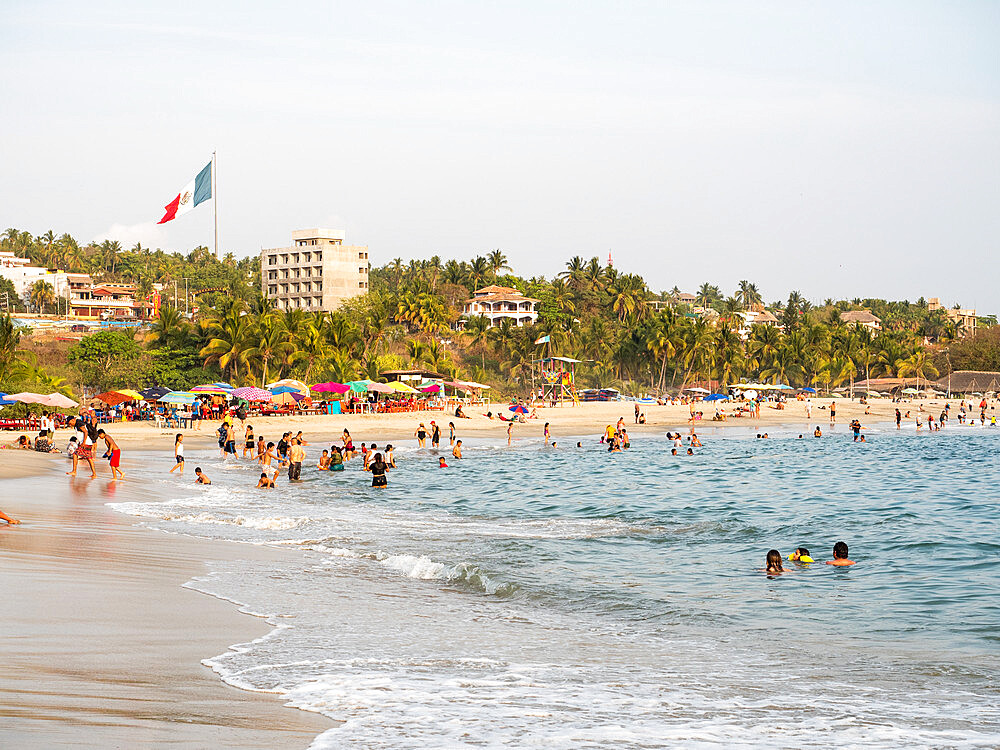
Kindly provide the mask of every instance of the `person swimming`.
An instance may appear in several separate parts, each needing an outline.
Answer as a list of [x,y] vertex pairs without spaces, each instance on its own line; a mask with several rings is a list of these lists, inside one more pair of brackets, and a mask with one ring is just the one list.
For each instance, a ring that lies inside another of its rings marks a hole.
[[813,434],[815,438],[821,438],[822,436],[822,432],[819,426],[816,426],[816,427]]
[[780,574],[786,572],[783,567],[782,562],[782,557],[779,551],[772,549],[766,553],[766,564],[765,571],[769,574]]
[[850,566],[856,564],[856,563],[848,558],[848,545],[842,541],[838,541],[833,548],[833,554],[834,560],[825,562],[827,565],[840,566]]
[[448,464],[446,462],[445,457],[441,456],[440,458],[439,456],[439,468],[448,468]]
[[807,548],[803,547],[797,547],[793,553],[789,555],[788,560],[803,563],[811,563],[815,561],[812,559]]

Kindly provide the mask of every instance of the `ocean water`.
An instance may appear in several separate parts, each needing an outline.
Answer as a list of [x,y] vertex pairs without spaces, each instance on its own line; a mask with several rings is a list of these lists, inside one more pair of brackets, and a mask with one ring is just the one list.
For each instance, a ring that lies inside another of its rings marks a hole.
[[[291,562],[214,564],[210,574],[187,584],[270,619],[272,633],[206,661],[227,682],[245,689],[278,693],[288,703],[344,722],[316,738],[313,748],[501,747],[587,748],[730,747],[986,748],[1000,746],[1000,430],[951,426],[936,434],[871,428],[867,444],[854,444],[843,426],[820,440],[785,432],[760,441],[743,431],[708,432],[694,457],[671,457],[665,438],[636,436],[630,451],[609,456],[593,436],[560,439],[557,451],[527,439],[509,447],[471,443],[464,459],[440,470],[431,450],[400,449],[386,490],[374,490],[356,460],[342,474],[303,469],[303,484],[255,490],[255,464],[222,464],[213,450],[192,458],[213,478],[210,488],[167,476],[168,458],[156,459],[151,481],[120,488],[115,508],[161,530],[291,549]],[[787,555],[801,544],[822,562],[838,539],[848,542],[856,566],[794,565],[786,576],[763,574],[765,552],[772,547]]]

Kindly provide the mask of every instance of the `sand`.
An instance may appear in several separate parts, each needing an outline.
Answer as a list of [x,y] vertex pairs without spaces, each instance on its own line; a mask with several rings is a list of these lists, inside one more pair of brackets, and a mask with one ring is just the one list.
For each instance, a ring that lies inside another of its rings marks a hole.
[[206,573],[205,560],[281,555],[281,551],[190,539],[139,528],[103,505],[114,498],[114,485],[107,480],[69,479],[44,456],[3,450],[5,473],[29,471],[29,462],[41,462],[48,472],[40,477],[0,480],[0,506],[23,523],[15,527],[0,526],[0,564],[3,570],[4,602],[0,615],[0,745],[3,749],[80,747],[265,748],[307,748],[314,737],[333,724],[321,716],[283,707],[275,696],[245,692],[225,685],[201,660],[223,653],[230,644],[251,640],[272,630],[264,620],[237,612],[233,605],[180,586],[192,577]]
[[[791,400],[783,411],[764,404],[759,419],[734,418],[732,405],[723,406],[729,417],[726,422],[712,422],[715,404],[701,404],[696,407],[704,412],[704,420],[690,423],[690,406],[639,405],[648,420],[645,425],[635,425],[633,402],[595,402],[538,409],[538,418],[513,425],[514,439],[539,437],[547,421],[554,438],[597,434],[623,416],[630,434],[662,434],[669,429],[705,431],[720,429],[756,430],[781,425],[813,429],[817,424],[826,430],[830,422],[828,407],[832,399],[815,397],[812,401],[812,419],[806,419],[806,402]],[[447,423],[454,421],[460,438],[477,438],[506,441],[507,424],[496,419],[486,419],[481,408],[466,409],[470,419],[460,419],[439,410],[397,414],[252,417],[248,420],[255,428],[255,433],[276,442],[284,431],[303,432],[311,444],[331,443],[346,427],[351,433],[355,444],[412,441],[419,422],[429,427],[432,419],[442,426],[443,439],[447,441]],[[102,426],[127,450],[172,450],[174,434],[182,432],[188,446],[194,448],[216,445],[218,421],[204,421],[201,430],[156,428],[149,422],[111,424]],[[853,417],[868,425],[893,420],[896,407],[916,413],[919,404],[936,417],[944,407],[945,400],[924,399],[911,403],[896,404],[888,399],[872,399],[869,414],[865,414],[866,406],[847,399],[837,399],[837,423],[844,430]],[[70,432],[61,429],[57,434],[57,445],[63,447]],[[506,404],[493,404],[492,412],[510,415]],[[237,424],[237,443],[242,455],[242,425]],[[5,451],[0,451],[0,477],[7,463]],[[99,462],[106,472],[106,462]]]

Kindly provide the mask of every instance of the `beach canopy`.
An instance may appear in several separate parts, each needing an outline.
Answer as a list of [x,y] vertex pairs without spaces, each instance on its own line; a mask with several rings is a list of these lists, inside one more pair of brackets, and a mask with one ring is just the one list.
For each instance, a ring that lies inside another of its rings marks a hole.
[[250,402],[268,402],[272,400],[272,395],[270,391],[254,387],[242,387],[234,390],[231,395],[234,397]]
[[141,393],[134,396],[121,392],[115,391],[109,391],[97,395],[94,398],[103,402],[111,406],[115,406],[130,401],[136,400],[142,398]]
[[199,385],[191,388],[189,392],[205,395],[217,395],[228,396],[232,391],[232,387],[224,387],[219,384],[214,383],[210,384]]
[[31,404],[39,404],[57,408],[70,408],[77,407],[78,403],[67,397],[61,394],[54,392],[50,394],[39,394],[28,392],[6,395],[5,400]]
[[327,382],[325,383],[321,383],[311,386],[311,390],[318,392],[331,392],[341,394],[343,394],[352,389],[350,385],[334,382]]
[[172,391],[156,399],[162,403],[180,405],[193,405],[199,394],[188,391]]
[[147,400],[155,400],[164,395],[171,392],[170,389],[160,386],[155,386],[146,389],[140,392],[142,397]]

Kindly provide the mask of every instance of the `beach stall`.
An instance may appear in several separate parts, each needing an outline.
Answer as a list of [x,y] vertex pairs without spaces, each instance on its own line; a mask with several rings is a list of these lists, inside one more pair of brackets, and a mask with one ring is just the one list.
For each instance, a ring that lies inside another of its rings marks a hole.
[[532,391],[540,405],[561,405],[567,402],[574,406],[579,401],[575,386],[575,367],[581,360],[565,357],[546,357],[538,360],[533,360],[532,381]]

